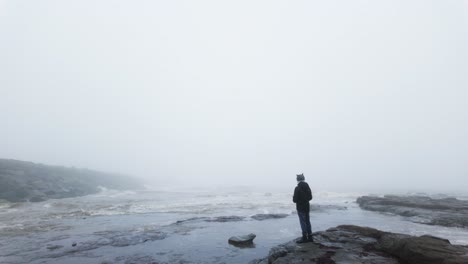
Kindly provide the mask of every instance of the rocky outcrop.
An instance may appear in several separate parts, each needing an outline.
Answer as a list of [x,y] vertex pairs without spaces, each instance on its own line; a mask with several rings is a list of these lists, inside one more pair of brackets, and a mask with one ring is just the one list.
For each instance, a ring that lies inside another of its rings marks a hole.
[[269,219],[273,219],[284,218],[288,216],[288,214],[257,214],[250,217],[253,219],[258,220],[260,221]]
[[468,228],[468,201],[459,200],[455,198],[434,199],[426,196],[401,196],[387,195],[383,197],[369,196],[358,197],[357,202],[361,208],[366,210],[391,213],[407,217],[411,221],[424,224],[445,226],[450,227],[455,227]]
[[234,222],[241,221],[245,219],[245,217],[239,216],[218,216],[220,217],[215,217],[208,219],[204,220],[207,222],[223,222],[221,223],[228,222]]
[[323,204],[321,205],[313,204],[310,206],[310,210],[314,212],[323,212],[331,210],[338,210],[343,211],[348,210],[348,207],[346,206],[337,205],[329,204]]
[[239,247],[245,246],[252,245],[256,235],[252,233],[251,234],[240,236],[233,236],[228,239],[229,244],[230,244],[237,246],[241,246]]
[[290,263],[365,263],[371,264],[400,263],[450,264],[461,263],[468,263],[468,247],[450,244],[448,240],[430,236],[423,236],[417,237],[401,234],[390,233],[371,228],[348,225],[343,225],[323,231],[314,233],[314,242],[310,243],[298,244],[293,241],[278,246],[272,249],[267,257],[257,260],[252,261],[251,264],[268,263],[283,264]]
[[63,198],[81,196],[96,193],[100,191],[99,185],[110,189],[126,189],[141,188],[142,184],[135,180],[121,175],[100,172],[84,169],[70,168],[55,166],[50,166],[29,162],[14,160],[0,159],[0,200],[5,200],[11,202],[20,202],[24,201],[39,202],[52,198]]
[[202,221],[209,222],[217,222],[221,223],[230,222],[235,222],[242,221],[246,218],[245,217],[239,216],[219,216],[217,217],[194,217],[186,219],[180,220],[179,220],[174,224],[178,225],[190,222],[193,223]]
[[[54,258],[54,259],[75,254],[85,254],[85,252],[97,249],[103,247],[126,247],[141,244],[148,242],[165,239],[168,235],[167,233],[149,229],[150,230],[137,230],[115,231],[108,230],[106,231],[94,232],[94,235],[98,238],[94,240],[84,241],[78,243],[74,242],[72,245],[49,244],[45,247],[49,250],[45,254],[39,257],[43,258]],[[38,256],[34,256],[36,259]]]

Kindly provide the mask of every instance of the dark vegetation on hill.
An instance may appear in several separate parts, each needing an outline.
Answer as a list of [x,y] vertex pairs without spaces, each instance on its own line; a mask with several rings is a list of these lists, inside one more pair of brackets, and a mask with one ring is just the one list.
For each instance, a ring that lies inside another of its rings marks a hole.
[[70,168],[58,166],[52,166],[23,161],[4,159],[0,159],[0,200],[5,200],[11,202],[25,202],[23,201],[37,202],[52,199],[81,196],[96,193],[100,191],[100,187],[121,190],[142,188],[142,184],[138,180],[122,175],[95,171],[86,169]]

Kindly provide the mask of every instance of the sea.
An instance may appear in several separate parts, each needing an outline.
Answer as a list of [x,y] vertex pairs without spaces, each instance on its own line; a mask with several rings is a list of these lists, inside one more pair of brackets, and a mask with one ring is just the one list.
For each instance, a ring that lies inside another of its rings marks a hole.
[[[292,199],[292,191],[265,192],[242,188],[210,190],[185,190],[165,188],[149,188],[139,191],[117,191],[103,188],[98,194],[71,198],[49,200],[36,203],[0,203],[0,262],[5,264],[30,263],[102,264],[111,263],[246,263],[266,256],[272,247],[299,237],[301,233],[299,222]],[[314,192],[310,214],[313,231],[321,231],[338,225],[349,224],[371,227],[386,231],[415,235],[427,234],[448,239],[453,244],[468,245],[468,229],[426,225],[412,222],[407,218],[401,216],[362,210],[356,202],[357,197],[371,193],[346,193],[323,191]],[[229,237],[251,234],[257,235],[252,246],[240,247],[228,243]],[[260,214],[274,214],[281,217],[272,219],[258,220],[252,217]],[[468,200],[468,196],[459,195],[457,198]]]

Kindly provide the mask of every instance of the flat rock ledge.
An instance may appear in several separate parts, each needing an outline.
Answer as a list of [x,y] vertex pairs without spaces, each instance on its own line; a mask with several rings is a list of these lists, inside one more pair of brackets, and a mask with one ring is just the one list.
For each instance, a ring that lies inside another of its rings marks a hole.
[[272,263],[276,264],[313,263],[328,264],[339,263],[396,264],[394,263],[410,264],[453,264],[468,263],[468,246],[452,245],[448,240],[426,235],[417,237],[403,234],[385,232],[372,228],[349,225],[342,225],[328,230],[314,233],[314,242],[310,243],[298,244],[293,241],[272,248],[268,256],[264,258],[251,261],[250,264],[261,264]]
[[261,221],[269,219],[277,219],[284,218],[288,216],[288,214],[257,214],[250,217],[252,218],[252,219]]
[[403,196],[387,195],[383,197],[373,196],[365,196],[357,198],[357,202],[362,209],[380,212],[390,213],[406,217],[410,221],[423,224],[451,227],[468,228],[468,201],[460,200],[453,198],[436,199],[425,196]]

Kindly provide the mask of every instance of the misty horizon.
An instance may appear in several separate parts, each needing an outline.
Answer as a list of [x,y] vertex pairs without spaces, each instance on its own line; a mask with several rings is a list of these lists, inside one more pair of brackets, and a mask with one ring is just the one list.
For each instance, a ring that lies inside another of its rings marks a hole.
[[386,3],[362,1],[343,2],[271,1],[225,3],[214,1],[129,2],[125,1],[3,1],[0,5],[0,118],[3,122],[0,132],[0,158],[118,173],[137,177],[154,186],[187,186],[211,188],[218,186],[249,186],[253,189],[294,188],[296,174],[303,173],[314,191],[426,191],[437,192],[466,191],[468,187],[468,49],[468,5],[463,1],[394,1]]

